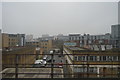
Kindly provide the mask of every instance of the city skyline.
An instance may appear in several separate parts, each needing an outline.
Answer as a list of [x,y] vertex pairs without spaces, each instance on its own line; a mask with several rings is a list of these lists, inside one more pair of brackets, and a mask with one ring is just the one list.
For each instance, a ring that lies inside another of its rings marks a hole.
[[50,2],[43,3],[45,2],[34,3],[36,2],[29,3],[31,2],[19,3],[12,2],[10,3],[8,2],[4,3],[3,1],[2,6],[2,10],[3,16],[2,20],[3,26],[3,32],[14,33],[18,33],[33,34],[35,38],[40,36],[43,34],[47,34],[51,35],[62,34],[67,35],[71,33],[76,33],[85,34],[83,33],[92,34],[97,34],[95,35],[101,34],[110,33],[111,25],[117,24],[118,22],[118,11],[117,2],[90,2],[80,2],[78,3],[74,2],[68,3],[70,2],[64,3],[66,2],[57,2],[59,3],[54,2],[48,3]]

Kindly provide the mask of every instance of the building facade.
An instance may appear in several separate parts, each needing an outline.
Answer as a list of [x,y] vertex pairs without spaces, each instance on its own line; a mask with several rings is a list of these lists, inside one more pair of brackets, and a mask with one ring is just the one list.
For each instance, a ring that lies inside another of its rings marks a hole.
[[110,48],[111,50],[111,44],[112,46],[111,41],[111,35],[108,33],[104,35],[95,35],[83,34],[85,35],[77,34],[69,34],[69,41],[72,42],[76,42],[77,46],[77,47],[81,47],[91,49],[97,49],[93,46],[95,45],[98,49],[99,47],[99,50],[104,46],[105,49],[109,49]]
[[53,47],[52,44],[53,46],[52,41],[53,40],[40,40],[40,48],[42,48],[44,52],[45,53],[49,52],[49,49],[50,51]]
[[67,67],[69,71],[69,73],[74,74],[70,77],[100,77],[98,78],[103,77],[120,77],[119,74],[120,76],[120,62],[119,64],[120,58],[120,52],[118,51],[96,51],[84,49],[77,47],[64,46],[64,50],[63,53],[65,54],[66,64],[73,64],[71,65],[67,65]]
[[2,48],[5,49],[15,47],[21,46],[25,46],[25,34],[12,34],[2,33]]
[[26,46],[39,47],[40,47],[40,42],[38,41],[27,41],[26,44]]
[[116,25],[112,25],[111,27],[111,30],[112,42],[114,48],[120,48],[120,24]]
[[2,48],[5,49],[3,48],[8,48],[9,46],[9,35],[6,33],[2,33]]

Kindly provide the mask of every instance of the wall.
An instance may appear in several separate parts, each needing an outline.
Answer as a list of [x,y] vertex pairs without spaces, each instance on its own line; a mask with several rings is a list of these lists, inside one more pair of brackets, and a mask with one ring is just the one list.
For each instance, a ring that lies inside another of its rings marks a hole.
[[[27,64],[35,64],[34,63],[36,59],[36,56],[34,55],[30,55],[32,54],[36,54],[35,48],[31,47],[25,47],[27,48],[22,48],[18,50],[10,51],[3,51],[2,54],[2,63],[3,69],[6,67],[15,67],[16,62],[18,59],[18,64],[22,64],[24,65],[20,65],[18,66],[23,66],[27,67],[26,63]],[[16,57],[17,54],[18,57]],[[14,65],[9,65],[12,64]],[[29,66],[31,65],[27,65]],[[8,65],[5,65],[6,64]]]

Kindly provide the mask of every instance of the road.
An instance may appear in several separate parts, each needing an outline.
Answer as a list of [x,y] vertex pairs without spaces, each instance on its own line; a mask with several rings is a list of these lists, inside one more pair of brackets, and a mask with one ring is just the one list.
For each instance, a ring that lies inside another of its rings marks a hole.
[[[52,63],[55,64],[63,63],[63,56],[59,57],[59,55],[54,55],[53,58],[54,62]],[[48,56],[47,60],[51,59],[51,55],[48,55]],[[51,65],[47,65],[46,67],[51,67]],[[51,64],[51,62],[47,62],[47,64]],[[58,67],[58,65],[54,65],[54,67]]]
[[[66,64],[64,56],[60,55],[62,56],[60,58],[59,55],[54,55],[53,58],[53,60],[56,60],[52,63],[55,64],[61,63]],[[66,65],[62,65],[64,66],[60,68],[63,68],[63,72],[65,73],[69,73],[67,69]],[[51,66],[51,62],[47,62],[47,65],[43,67],[52,67]],[[47,55],[47,57],[46,61],[50,59],[51,59],[51,55]],[[42,67],[41,65],[37,65],[34,67]],[[64,77],[68,78],[69,76],[68,75],[64,75]],[[59,69],[59,65],[54,65],[54,67],[58,67]],[[58,53],[53,53],[56,54]]]
[[[63,63],[64,60],[62,59],[64,59],[63,56],[59,57],[59,55],[54,55],[53,58],[54,62],[52,63],[55,64]],[[51,62],[47,62],[47,65],[45,66],[44,67],[51,67]],[[50,60],[51,59],[51,55],[47,55],[47,57],[46,61]],[[38,65],[34,65],[34,67],[43,67],[41,64],[36,64]],[[54,65],[54,67],[60,67],[58,65]],[[56,54],[58,53],[53,53]],[[59,52],[58,54],[60,54]]]

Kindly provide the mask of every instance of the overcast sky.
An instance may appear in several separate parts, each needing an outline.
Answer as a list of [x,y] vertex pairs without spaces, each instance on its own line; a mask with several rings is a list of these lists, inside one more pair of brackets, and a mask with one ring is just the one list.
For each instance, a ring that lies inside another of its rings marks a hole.
[[3,32],[12,33],[19,33],[32,34],[36,37],[40,36],[43,34],[48,34],[52,35],[61,34],[78,33],[83,34],[83,33],[96,34],[102,34],[110,32],[111,25],[119,23],[118,22],[118,7],[117,2],[37,2],[3,2],[2,5],[2,24]]

